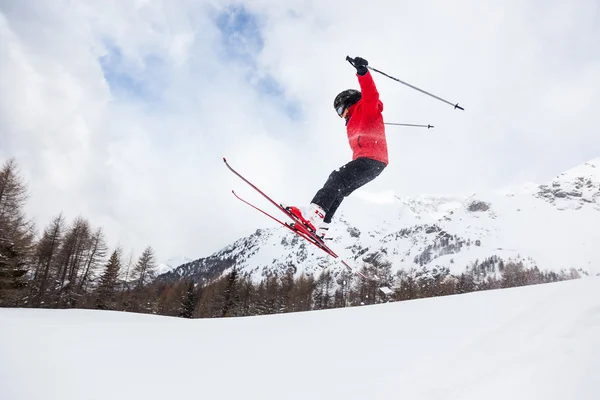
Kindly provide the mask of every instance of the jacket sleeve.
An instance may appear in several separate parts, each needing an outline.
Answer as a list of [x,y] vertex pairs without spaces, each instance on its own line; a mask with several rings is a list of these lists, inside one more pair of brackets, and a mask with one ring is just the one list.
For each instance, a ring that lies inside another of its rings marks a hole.
[[379,100],[379,94],[371,74],[369,70],[364,76],[362,76],[357,74],[358,79],[361,90],[362,98],[363,102],[367,107],[371,108],[376,108],[378,104]]

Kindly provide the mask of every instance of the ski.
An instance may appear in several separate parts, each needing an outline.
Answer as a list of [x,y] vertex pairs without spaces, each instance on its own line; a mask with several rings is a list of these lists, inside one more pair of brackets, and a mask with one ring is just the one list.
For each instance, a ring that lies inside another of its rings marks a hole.
[[[264,210],[244,199],[232,190],[233,195],[239,200],[265,215],[308,241],[322,250],[326,253],[339,261],[343,265],[352,272],[367,280],[377,281],[376,279],[370,278],[365,275],[353,267],[347,262],[339,257],[328,245],[324,243],[322,239],[318,237],[293,214],[286,209],[282,204],[278,203],[233,168],[223,156],[223,160],[228,169],[245,182],[281,211],[293,221],[293,223],[288,223],[280,220]],[[383,291],[390,290],[386,286],[379,289]]]
[[[293,221],[292,227],[297,230],[304,232],[306,236],[310,236],[313,240],[317,242],[323,247],[328,248],[322,239],[318,237],[301,221],[292,213],[285,207],[282,204],[278,203],[238,172],[230,166],[225,157],[222,158],[229,170],[249,185],[271,203],[281,211]],[[332,254],[334,252],[329,249],[329,250]],[[262,212],[266,214],[263,210]]]
[[238,199],[251,207],[265,215],[271,219],[295,233],[302,237],[328,254],[334,257],[338,256],[330,250],[327,246],[323,246],[321,243],[311,236],[307,234],[302,230],[298,229],[295,225],[284,222],[267,212],[244,199],[232,190],[233,195]]
[[331,248],[324,244],[311,234],[303,230],[298,229],[295,225],[284,222],[257,206],[244,199],[232,190],[232,192],[236,198],[280,224],[308,241],[322,250],[326,253],[339,261],[343,265],[352,272],[367,280],[372,280],[376,281],[376,279],[370,278],[354,268],[347,262],[339,257]]

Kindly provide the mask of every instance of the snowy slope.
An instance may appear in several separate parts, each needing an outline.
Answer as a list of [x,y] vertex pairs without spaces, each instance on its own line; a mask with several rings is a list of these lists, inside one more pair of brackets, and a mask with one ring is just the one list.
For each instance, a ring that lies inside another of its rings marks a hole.
[[191,320],[103,311],[65,310],[0,309],[0,398],[14,400],[121,400],[138,399],[151,400],[196,398],[209,399],[422,399],[501,400],[560,399],[595,400],[600,398],[600,277],[558,283],[343,309],[243,318]]
[[[345,200],[334,220],[331,245],[338,254],[359,267],[378,254],[379,261],[390,263],[393,271],[424,267],[448,267],[452,273],[460,273],[475,262],[496,255],[506,261],[521,261],[527,266],[538,266],[541,270],[566,271],[572,268],[594,275],[600,273],[600,192],[600,157],[562,173],[546,184],[527,184],[517,188],[489,193],[477,193],[467,198],[451,197],[432,197],[410,198],[388,194],[374,197],[360,190]],[[188,264],[168,275],[167,279],[176,279],[183,276],[210,277],[211,268],[220,273],[233,265],[258,279],[270,273],[291,270],[298,273],[317,274],[327,267],[338,273],[344,268],[314,247],[265,218],[265,226],[249,237],[241,239],[219,252]],[[249,208],[247,212],[257,212]]]

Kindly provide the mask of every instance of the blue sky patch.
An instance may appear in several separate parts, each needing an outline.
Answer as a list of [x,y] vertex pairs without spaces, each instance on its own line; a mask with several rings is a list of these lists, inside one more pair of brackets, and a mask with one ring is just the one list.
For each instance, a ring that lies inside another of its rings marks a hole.
[[221,54],[225,61],[238,63],[248,67],[247,81],[254,87],[265,100],[273,106],[278,108],[290,118],[296,120],[301,118],[300,108],[286,96],[285,88],[270,74],[261,74],[256,72],[259,67],[257,63],[257,57],[264,47],[264,39],[261,32],[259,16],[249,11],[242,5],[228,7],[216,16],[215,23],[221,34]]
[[114,96],[121,97],[133,98],[144,101],[156,101],[159,95],[158,90],[161,81],[158,79],[154,79],[164,67],[164,61],[158,56],[150,55],[144,58],[144,64],[142,69],[128,65],[126,58],[120,48],[107,41],[105,42],[107,53],[99,58],[99,62],[106,80]]
[[255,56],[264,48],[264,41],[261,34],[258,22],[258,17],[246,10],[245,6],[231,6],[219,14],[216,19],[216,24],[221,33],[221,43],[225,51],[226,56],[232,59],[253,64],[255,61]]

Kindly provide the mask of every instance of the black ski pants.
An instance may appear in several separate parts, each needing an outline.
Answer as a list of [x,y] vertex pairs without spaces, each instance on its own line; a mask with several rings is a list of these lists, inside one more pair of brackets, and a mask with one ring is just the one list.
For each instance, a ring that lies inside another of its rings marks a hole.
[[385,168],[387,164],[373,159],[360,157],[348,163],[337,170],[333,171],[329,176],[323,187],[317,192],[312,201],[322,207],[325,212],[324,222],[330,223],[333,216],[345,197],[351,194],[352,192],[376,178]]

